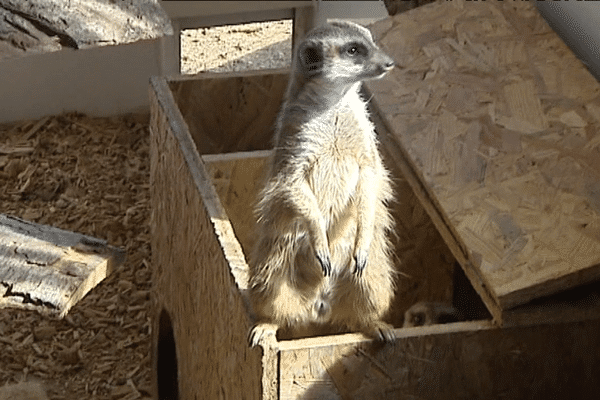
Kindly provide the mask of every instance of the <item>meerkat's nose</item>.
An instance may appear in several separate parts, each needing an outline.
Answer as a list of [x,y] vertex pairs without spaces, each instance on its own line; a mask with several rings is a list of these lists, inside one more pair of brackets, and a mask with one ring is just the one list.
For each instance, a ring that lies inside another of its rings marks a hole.
[[393,58],[384,53],[383,52],[381,55],[381,63],[384,67],[386,70],[390,70],[395,66],[395,62]]
[[395,66],[395,61],[389,56],[379,49],[377,49],[376,53],[373,55],[372,62],[379,65],[380,67],[385,69],[387,72]]
[[387,72],[392,70],[395,66],[395,64],[394,60],[390,59],[383,61],[383,70]]

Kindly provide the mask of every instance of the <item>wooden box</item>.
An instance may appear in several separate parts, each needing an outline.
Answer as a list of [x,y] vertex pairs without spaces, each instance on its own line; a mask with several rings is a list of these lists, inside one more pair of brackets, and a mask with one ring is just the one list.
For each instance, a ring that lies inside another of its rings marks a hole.
[[[504,395],[508,398],[545,398],[563,390],[565,395],[599,386],[593,371],[600,367],[597,304],[585,307],[589,296],[567,296],[564,301],[554,300],[562,315],[539,305],[534,312],[548,323],[499,328],[489,319],[412,328],[398,328],[396,344],[381,346],[356,333],[276,342],[272,348],[249,349],[246,335],[252,325],[244,299],[247,267],[244,254],[252,241],[252,206],[267,150],[271,120],[253,124],[258,118],[274,118],[287,78],[286,72],[259,72],[248,74],[211,76],[195,79],[152,79],[152,147],[153,237],[152,241],[156,310],[154,329],[155,368],[159,398],[166,398],[178,391],[180,399],[209,398],[246,399],[399,398],[492,398]],[[399,199],[394,206],[398,235],[395,248],[399,259],[399,291],[389,320],[400,327],[404,310],[417,301],[451,301],[461,296],[453,291],[455,281],[468,291],[463,279],[454,279],[454,259],[384,148],[388,167],[393,171]],[[263,126],[253,137],[235,134],[255,126]],[[477,298],[465,295],[466,302],[479,302]],[[230,96],[229,103],[214,104]],[[266,94],[278,99],[264,101]]]
[[[600,314],[598,285],[593,283],[501,311],[499,319],[492,299],[481,299],[481,288],[470,286],[473,279],[469,257],[461,257],[461,251],[440,228],[438,204],[426,201],[431,192],[415,171],[407,167],[406,154],[382,108],[373,112],[386,165],[393,174],[397,201],[391,206],[397,225],[394,241],[398,272],[398,291],[388,319],[396,328],[397,341],[383,346],[357,333],[291,340],[280,340],[259,348],[249,349],[247,335],[252,323],[246,304],[247,267],[245,254],[252,245],[252,205],[259,187],[264,160],[269,150],[273,124],[287,80],[287,71],[264,71],[185,78],[152,78],[150,91],[151,111],[152,256],[155,308],[153,331],[154,378],[158,399],[449,399],[500,398],[513,399],[594,398],[600,388]],[[420,300],[452,303],[466,314],[467,321],[421,327],[401,328],[404,310]],[[386,104],[382,95],[374,104]],[[406,22],[397,15],[392,23]]]

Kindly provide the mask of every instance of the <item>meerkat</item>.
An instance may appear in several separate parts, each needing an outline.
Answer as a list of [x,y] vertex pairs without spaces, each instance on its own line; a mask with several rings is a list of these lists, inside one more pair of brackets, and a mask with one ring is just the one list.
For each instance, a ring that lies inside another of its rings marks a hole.
[[296,49],[289,83],[276,124],[273,152],[268,164],[266,183],[259,195],[256,208],[257,222],[257,240],[250,262],[250,300],[257,323],[250,332],[250,343],[254,346],[268,336],[274,336],[279,329],[290,332],[292,337],[324,329],[361,331],[371,337],[388,342],[394,339],[393,327],[382,320],[394,294],[394,271],[388,235],[394,224],[386,205],[393,199],[391,180],[378,151],[374,127],[369,118],[365,101],[358,92],[362,81],[381,78],[394,67],[394,61],[376,46],[369,30],[355,23],[336,21],[310,31]]
[[435,302],[417,302],[405,312],[403,327],[430,326],[430,325],[456,322],[464,320],[462,313],[450,304]]

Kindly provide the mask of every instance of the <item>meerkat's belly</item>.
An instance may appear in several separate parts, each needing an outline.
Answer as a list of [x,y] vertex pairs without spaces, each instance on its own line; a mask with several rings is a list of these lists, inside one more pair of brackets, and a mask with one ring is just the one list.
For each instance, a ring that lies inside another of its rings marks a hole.
[[359,164],[353,157],[336,155],[331,154],[329,155],[324,155],[316,161],[308,178],[309,184],[315,195],[322,213],[325,218],[328,225],[334,220],[344,213],[355,193],[359,179]]
[[334,218],[344,212],[356,191],[359,180],[360,168],[360,161],[364,156],[366,149],[365,134],[357,116],[350,108],[345,108],[324,115],[313,130],[321,129],[321,137],[315,141],[314,157],[312,167],[309,173],[309,183],[318,200],[321,210],[326,217],[330,216]]

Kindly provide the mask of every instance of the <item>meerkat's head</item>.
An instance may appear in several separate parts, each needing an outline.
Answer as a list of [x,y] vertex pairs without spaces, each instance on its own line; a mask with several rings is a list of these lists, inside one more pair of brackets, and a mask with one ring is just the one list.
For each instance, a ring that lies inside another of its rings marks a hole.
[[380,78],[390,71],[394,66],[394,61],[375,44],[369,30],[362,26],[348,21],[334,21],[310,31],[298,47],[295,60],[296,66],[308,79],[317,77],[335,84],[350,84],[361,81]]

